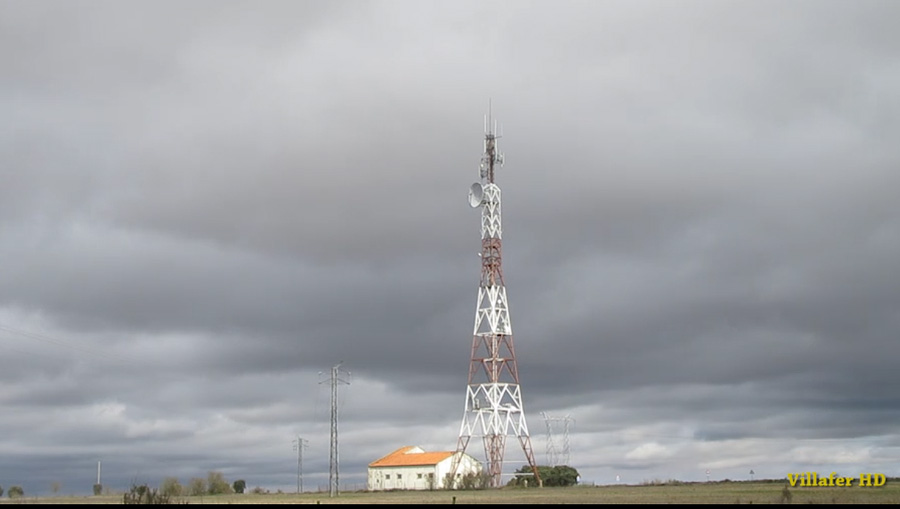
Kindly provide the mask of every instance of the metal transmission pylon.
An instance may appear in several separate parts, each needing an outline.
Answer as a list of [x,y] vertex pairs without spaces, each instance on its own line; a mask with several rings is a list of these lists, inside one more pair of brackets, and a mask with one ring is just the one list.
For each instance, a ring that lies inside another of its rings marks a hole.
[[298,452],[297,479],[297,492],[298,494],[303,492],[302,467],[302,459],[303,455],[302,452],[304,447],[308,447],[308,440],[302,438],[298,436],[296,440],[293,441],[294,450]]
[[546,442],[546,451],[547,461],[549,466],[556,466],[558,461],[558,452],[554,443],[552,435],[551,418],[544,412],[540,412],[545,421],[547,433]]
[[[570,458],[569,437],[570,422],[575,421],[568,415],[561,417],[552,417],[543,412],[541,412],[546,424],[547,430],[547,457],[549,466],[569,465]],[[552,435],[552,424],[560,421],[564,423],[563,441],[563,445],[561,453],[557,448]],[[562,457],[562,463],[560,463],[560,457]]]
[[459,460],[473,437],[482,437],[491,486],[500,487],[506,437],[513,434],[518,439],[539,486],[540,478],[534,458],[523,406],[506,292],[501,268],[501,190],[495,183],[495,169],[502,165],[504,156],[498,151],[496,130],[489,115],[486,119],[484,149],[479,175],[480,181],[470,186],[469,203],[473,208],[481,207],[481,273],[476,310],[464,414],[459,433],[457,452],[451,474],[455,482]]
[[[342,362],[332,367],[329,380],[331,384],[331,431],[329,489],[329,497],[336,497],[339,493],[339,467],[338,444],[338,383],[351,384],[348,380],[341,379],[339,375]],[[325,380],[318,382],[321,384]]]

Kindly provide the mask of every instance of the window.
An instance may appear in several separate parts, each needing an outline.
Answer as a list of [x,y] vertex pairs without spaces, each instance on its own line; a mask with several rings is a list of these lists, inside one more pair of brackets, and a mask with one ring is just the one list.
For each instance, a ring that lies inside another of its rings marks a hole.
[[402,479],[402,474],[397,473],[399,474],[397,474],[397,478],[398,480]]
[[390,480],[391,476],[390,474],[386,474],[385,477],[385,479]]
[[418,473],[417,476],[418,479],[422,479],[423,478],[423,474],[422,473]]
[[434,473],[428,473],[428,477],[429,479],[433,479],[434,477]]

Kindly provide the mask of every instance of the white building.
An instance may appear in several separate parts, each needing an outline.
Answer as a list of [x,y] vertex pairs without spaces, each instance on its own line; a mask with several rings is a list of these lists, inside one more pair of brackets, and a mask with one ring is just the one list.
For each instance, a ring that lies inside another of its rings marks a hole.
[[[425,452],[422,448],[415,446],[408,446],[399,449],[371,463],[368,467],[367,489],[371,491],[390,490],[417,490],[440,489],[444,487],[445,477],[450,471],[457,453],[452,451],[436,452]],[[482,465],[473,457],[459,452],[461,455],[457,473],[458,478],[470,473],[481,473]]]

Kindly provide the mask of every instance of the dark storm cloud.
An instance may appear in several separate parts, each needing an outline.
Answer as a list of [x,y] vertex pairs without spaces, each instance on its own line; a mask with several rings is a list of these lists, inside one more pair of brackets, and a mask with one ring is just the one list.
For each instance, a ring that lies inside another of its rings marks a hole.
[[587,480],[611,482],[617,471],[631,471],[630,483],[653,477],[699,479],[707,467],[735,478],[752,468],[771,478],[807,464],[880,469],[897,449],[891,426],[900,407],[893,393],[899,299],[900,211],[895,202],[900,72],[894,62],[896,5],[886,2],[586,2],[550,3],[302,2],[83,3],[7,2],[0,9],[0,261],[0,443],[0,483],[36,481],[26,492],[46,491],[54,478],[87,492],[97,455],[114,464],[122,488],[136,475],[154,483],[167,474],[190,478],[219,468],[254,485],[292,487],[290,439],[308,436],[311,479],[327,471],[328,391],[319,374],[341,360],[357,377],[343,389],[342,477],[360,480],[368,462],[402,445],[453,448],[466,378],[478,271],[479,215],[465,205],[466,188],[476,177],[488,97],[502,126],[504,265],[525,401],[536,452],[543,452],[541,411],[577,416],[573,461]]

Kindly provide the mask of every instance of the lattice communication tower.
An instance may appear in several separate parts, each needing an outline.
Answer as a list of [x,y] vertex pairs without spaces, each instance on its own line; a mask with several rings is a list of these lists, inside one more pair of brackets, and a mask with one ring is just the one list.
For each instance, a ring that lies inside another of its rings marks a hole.
[[[506,290],[504,285],[501,262],[501,240],[502,234],[501,211],[501,192],[495,181],[495,170],[503,165],[503,157],[498,149],[496,127],[489,115],[485,123],[484,151],[479,172],[480,181],[473,184],[469,192],[469,205],[474,208],[481,207],[481,273],[476,310],[464,414],[458,437],[457,453],[465,453],[472,437],[482,437],[484,445],[487,471],[492,487],[501,487],[501,476],[507,436],[516,436],[537,483],[541,483],[526,422],[515,354]],[[453,465],[451,476],[456,476],[457,465]]]

